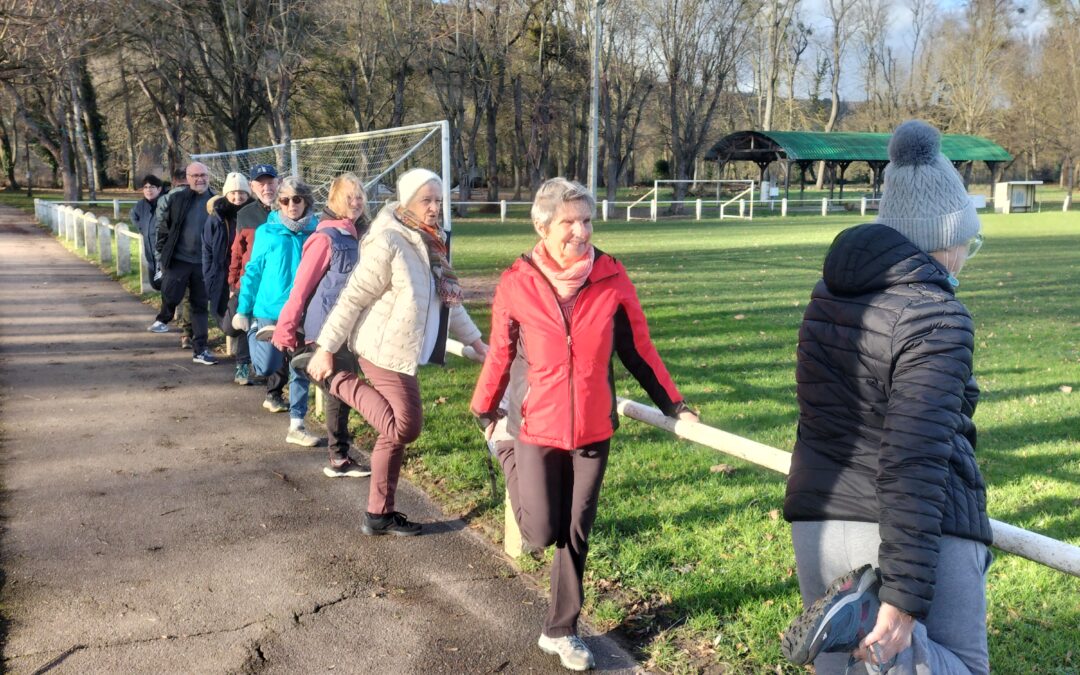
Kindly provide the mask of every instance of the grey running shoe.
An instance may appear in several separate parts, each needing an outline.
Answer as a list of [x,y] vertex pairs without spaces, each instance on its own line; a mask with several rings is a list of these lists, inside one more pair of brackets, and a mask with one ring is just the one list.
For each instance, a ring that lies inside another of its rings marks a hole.
[[554,638],[541,634],[537,644],[543,652],[558,656],[563,667],[575,671],[585,671],[595,667],[595,661],[591,651],[580,637],[575,635]]

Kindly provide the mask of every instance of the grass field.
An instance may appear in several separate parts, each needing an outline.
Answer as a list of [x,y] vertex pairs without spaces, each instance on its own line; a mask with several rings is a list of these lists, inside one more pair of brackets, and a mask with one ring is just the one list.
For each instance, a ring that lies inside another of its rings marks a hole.
[[[591,545],[586,606],[589,620],[601,630],[619,630],[652,670],[672,672],[799,672],[780,656],[778,634],[800,608],[789,527],[780,516],[784,478],[628,420],[616,436]],[[595,243],[627,264],[649,318],[653,337],[680,387],[708,424],[787,450],[792,448],[795,430],[794,359],[798,325],[826,248],[837,231],[860,221],[857,216],[799,217],[746,221],[597,223]],[[984,217],[985,247],[963,272],[959,296],[971,310],[977,326],[976,374],[983,389],[975,420],[979,427],[978,457],[989,486],[990,517],[1080,544],[1080,215],[1050,213]],[[1080,673],[1080,580],[999,551],[989,579],[991,663],[999,673]],[[446,368],[422,369],[426,430],[410,451],[406,471],[447,507],[497,538],[503,517],[501,503],[492,505],[482,438],[466,408],[479,367],[457,359]],[[475,290],[469,311],[487,333],[487,296],[502,270],[535,242],[527,223],[466,219],[454,225],[455,266]],[[648,399],[619,366],[618,394],[644,402]],[[522,564],[542,576],[545,568],[523,558]],[[722,463],[735,471],[712,471]]]

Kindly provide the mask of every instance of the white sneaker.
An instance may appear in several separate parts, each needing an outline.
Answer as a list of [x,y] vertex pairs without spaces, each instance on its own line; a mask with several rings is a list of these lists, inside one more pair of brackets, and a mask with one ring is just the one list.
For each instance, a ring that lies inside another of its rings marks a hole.
[[167,333],[169,330],[168,325],[160,321],[156,320],[149,326],[148,331],[154,333]]
[[290,429],[287,434],[286,439],[286,443],[307,447],[315,447],[321,442],[322,438],[309,433],[303,428],[297,429]]
[[537,644],[543,652],[559,656],[562,666],[570,670],[583,671],[595,668],[595,661],[592,653],[581,638],[576,635],[554,638],[541,634]]

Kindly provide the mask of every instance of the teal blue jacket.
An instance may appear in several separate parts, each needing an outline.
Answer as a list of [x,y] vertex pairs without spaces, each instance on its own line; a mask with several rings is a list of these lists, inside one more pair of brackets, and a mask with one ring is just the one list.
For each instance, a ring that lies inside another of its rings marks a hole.
[[240,284],[237,314],[276,321],[289,296],[305,242],[316,229],[318,216],[314,214],[305,229],[295,233],[282,224],[279,210],[270,212],[266,223],[257,229],[251,255]]

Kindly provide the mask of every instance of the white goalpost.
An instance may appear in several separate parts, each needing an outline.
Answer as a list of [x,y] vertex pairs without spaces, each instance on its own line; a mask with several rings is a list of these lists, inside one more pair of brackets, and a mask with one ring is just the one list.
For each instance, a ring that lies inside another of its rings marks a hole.
[[[665,189],[670,188],[673,194],[676,185],[688,185],[687,191],[682,203],[690,203],[695,205],[697,220],[702,218],[702,209],[716,207],[719,219],[753,219],[753,207],[755,187],[755,180],[714,180],[692,179],[690,180],[654,180],[655,199],[662,203]],[[669,203],[674,203],[674,194],[668,197]]]
[[[679,204],[692,206],[695,219],[700,220],[715,208],[718,219],[753,219],[755,180],[655,180],[653,189],[627,207],[627,220],[647,220],[656,221],[662,207],[668,205]],[[678,185],[688,185],[685,197],[679,201],[674,201],[674,188]],[[648,207],[647,216],[642,212]],[[683,217],[690,215],[686,212]]]
[[247,175],[257,164],[271,164],[281,176],[294,175],[311,185],[318,203],[324,204],[330,183],[337,175],[352,171],[364,182],[373,216],[386,202],[394,198],[396,180],[403,173],[414,168],[427,168],[440,175],[443,181],[443,205],[445,229],[449,232],[451,228],[450,192],[452,187],[448,122],[441,121],[394,128],[326,137],[293,140],[289,143],[260,148],[192,155],[190,159],[208,165],[212,187],[219,189],[229,171],[238,171]]

